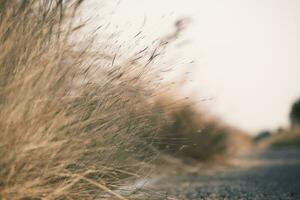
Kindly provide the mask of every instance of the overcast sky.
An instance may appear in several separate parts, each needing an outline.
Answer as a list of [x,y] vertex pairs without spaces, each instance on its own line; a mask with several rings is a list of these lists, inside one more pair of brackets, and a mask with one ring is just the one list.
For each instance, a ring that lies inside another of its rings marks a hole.
[[[187,17],[191,19],[190,25],[182,38],[189,41],[182,49],[181,54],[182,58],[194,59],[192,81],[189,86],[199,99],[212,97],[212,100],[206,103],[210,110],[224,120],[231,124],[254,133],[262,129],[270,129],[288,125],[288,115],[291,104],[300,94],[300,0],[183,0],[121,0],[118,4],[114,1],[105,11],[109,12],[113,10],[112,18],[113,22],[120,25],[119,29],[124,29],[137,32],[142,26],[150,38],[155,37],[161,33],[168,30],[176,18]],[[97,1],[90,0],[89,9],[91,13],[106,14]]]

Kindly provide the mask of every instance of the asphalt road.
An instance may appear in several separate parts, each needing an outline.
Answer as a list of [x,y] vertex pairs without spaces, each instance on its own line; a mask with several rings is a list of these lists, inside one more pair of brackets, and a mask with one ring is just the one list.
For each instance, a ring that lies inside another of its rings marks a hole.
[[258,152],[243,156],[239,158],[242,162],[250,164],[252,163],[251,167],[242,167],[211,174],[189,175],[177,177],[169,177],[162,180],[157,183],[162,188],[165,193],[165,199],[174,200],[198,200],[202,199],[209,200],[221,200],[225,199],[232,200],[249,200],[253,199],[264,200],[270,200],[274,199],[287,200],[291,199],[296,200],[300,200],[300,150],[289,150],[275,150],[263,152]]

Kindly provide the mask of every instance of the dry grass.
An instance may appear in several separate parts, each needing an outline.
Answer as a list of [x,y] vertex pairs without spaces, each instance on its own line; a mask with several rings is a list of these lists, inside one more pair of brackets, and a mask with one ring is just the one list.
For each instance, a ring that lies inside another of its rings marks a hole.
[[[145,163],[152,160],[154,153],[152,147],[145,142],[158,128],[156,123],[154,113],[147,109],[148,99],[152,92],[152,78],[148,65],[153,56],[148,59],[145,65],[137,66],[137,60],[128,59],[126,63],[114,65],[115,57],[104,52],[89,52],[88,47],[77,47],[85,41],[71,42],[73,35],[83,24],[74,24],[72,19],[83,0],[66,1],[54,0],[44,1],[40,0],[36,1],[25,0],[19,1],[1,0],[0,5],[0,133],[0,199],[6,200],[17,199],[104,199],[103,194],[108,198],[127,199],[114,191],[129,180],[137,178]],[[149,86],[147,90],[142,87],[145,83]]]
[[161,127],[160,131],[155,138],[155,145],[167,153],[185,160],[208,161],[224,159],[228,156],[238,152],[246,150],[246,148],[250,148],[252,142],[250,136],[248,136],[241,131],[223,124],[221,121],[211,117],[205,112],[198,109],[200,107],[197,103],[197,107],[191,101],[183,100],[179,101],[171,97],[165,96],[157,100],[156,109],[163,113],[165,119],[161,120]]

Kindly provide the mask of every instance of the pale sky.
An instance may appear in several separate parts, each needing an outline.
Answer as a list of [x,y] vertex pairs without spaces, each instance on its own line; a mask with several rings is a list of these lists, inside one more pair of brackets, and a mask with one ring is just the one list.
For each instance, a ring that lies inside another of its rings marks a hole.
[[288,115],[291,104],[300,94],[300,0],[294,0],[156,0],[130,0],[110,1],[109,5],[105,4],[106,9],[95,0],[89,0],[89,12],[93,14],[97,13],[102,16],[106,15],[107,19],[118,25],[119,30],[123,30],[125,36],[138,31],[142,27],[149,39],[157,37],[171,28],[174,21],[181,17],[191,18],[190,25],[181,39],[190,41],[181,50],[179,55],[182,60],[192,59],[196,61],[192,67],[192,78],[188,88],[194,90],[193,95],[199,99],[212,97],[210,101],[205,103],[210,111],[228,123],[254,133],[262,129],[274,129],[280,126],[288,126]]

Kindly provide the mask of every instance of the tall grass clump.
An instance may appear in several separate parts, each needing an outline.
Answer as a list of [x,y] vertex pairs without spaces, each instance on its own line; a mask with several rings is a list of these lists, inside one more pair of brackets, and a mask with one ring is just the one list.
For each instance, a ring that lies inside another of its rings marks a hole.
[[[18,1],[0,0],[0,143],[0,200],[21,199],[126,199],[126,195],[115,192],[120,186],[138,177],[145,163],[153,158],[153,150],[146,142],[157,129],[154,113],[147,108],[148,95],[153,95],[151,88],[152,79],[148,64],[154,56],[152,54],[145,65],[137,65],[137,59],[115,64],[115,56],[101,51],[89,51],[89,45],[83,46],[77,45],[86,43],[82,40],[74,42],[74,35],[84,24],[76,24],[73,19],[77,14],[78,8],[83,1],[79,0],[66,1],[58,0],[22,0]],[[147,83],[147,89],[143,87]]]
[[161,128],[155,138],[155,145],[164,152],[187,161],[198,161],[205,162],[210,161],[223,160],[237,152],[244,151],[244,146],[250,147],[251,143],[251,138],[239,130],[225,124],[221,121],[211,116],[206,112],[199,109],[200,105],[192,101],[184,100],[177,100],[171,96],[166,95],[160,98],[156,102],[156,109],[160,111],[164,116],[164,120],[161,120]]

